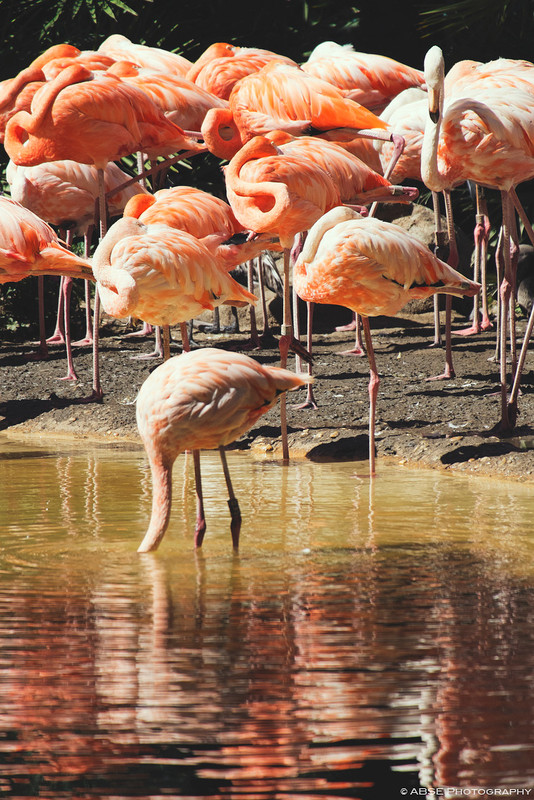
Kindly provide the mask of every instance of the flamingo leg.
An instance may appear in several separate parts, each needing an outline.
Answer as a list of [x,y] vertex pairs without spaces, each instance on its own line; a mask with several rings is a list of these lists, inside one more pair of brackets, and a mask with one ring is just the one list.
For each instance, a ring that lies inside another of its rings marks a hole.
[[352,355],[360,357],[366,354],[363,344],[361,331],[362,331],[361,315],[354,313],[353,327],[345,326],[342,328],[336,328],[336,330],[340,330],[344,329],[351,330],[355,330],[355,343],[353,348],[348,350],[340,351],[340,355]]
[[64,306],[64,322],[65,340],[67,363],[67,375],[62,378],[62,380],[77,380],[77,376],[74,367],[72,352],[71,330],[70,319],[70,302],[73,283],[73,279],[65,276],[62,280],[62,285],[61,290],[64,297],[63,308]]
[[[312,341],[313,321],[314,303],[308,301],[306,302],[307,310],[307,350],[310,355],[312,355]],[[318,407],[314,397],[312,383],[308,383],[306,397],[306,398],[303,404],[293,406],[297,409],[317,409]],[[312,376],[312,363],[308,362],[307,367],[308,375]]]
[[[452,354],[452,334],[451,330],[452,322],[452,297],[447,294],[445,308],[445,365],[444,372],[440,375],[431,377],[426,380],[441,380],[453,378],[455,377]],[[452,212],[451,198],[449,190],[444,190],[443,193],[445,204],[447,225],[449,240],[449,252],[447,263],[456,270],[458,264],[458,251],[453,219]],[[438,241],[438,231],[436,231],[436,241]]]
[[195,479],[196,501],[197,509],[196,513],[195,536],[194,543],[196,548],[201,548],[206,530],[206,524],[203,499],[202,485],[201,481],[200,454],[200,450],[193,450],[194,469]]
[[48,348],[45,330],[44,296],[44,276],[38,276],[38,307],[39,329],[39,343],[36,351],[26,357],[28,361],[34,361],[43,360],[48,357]]
[[[100,378],[100,359],[99,336],[100,316],[101,312],[100,303],[100,296],[97,286],[95,292],[93,319],[93,390],[91,395],[87,399],[88,402],[94,401],[101,402],[103,398],[103,393]],[[99,194],[98,203],[99,225],[99,237],[101,241],[104,237],[107,230],[107,217],[106,200],[104,176],[104,170],[100,168],[98,170]]]
[[[443,229],[439,201],[439,193],[433,191],[432,195],[434,219],[434,230],[435,236],[434,253],[443,260],[446,260],[445,247],[446,249],[446,233]],[[430,346],[435,347],[441,346],[442,342],[440,320],[439,295],[434,295],[433,299],[434,321],[434,339]]]
[[[512,388],[508,402],[508,413],[511,424],[515,426],[517,415],[517,407],[520,381],[534,324],[534,306],[530,314],[515,371]],[[534,231],[516,194],[515,190],[511,190],[510,194],[513,203],[519,214],[525,230],[531,242],[534,244]]]
[[[93,343],[92,318],[91,309],[91,288],[90,281],[85,280],[85,304],[86,332],[84,338],[73,343],[74,346],[91,346]],[[87,230],[84,236],[84,254],[85,258],[89,258],[92,235],[94,225],[90,225]]]
[[369,399],[369,465],[371,478],[376,475],[375,463],[375,432],[376,410],[376,404],[380,380],[377,369],[372,341],[369,318],[363,316],[362,321],[370,370],[370,378],[368,387]]
[[[492,327],[488,314],[487,303],[486,266],[487,248],[490,226],[485,199],[481,187],[476,183],[476,202],[477,210],[474,234],[475,250],[474,270],[473,279],[478,282],[480,277],[482,298],[476,293],[473,300],[473,324],[468,328],[456,331],[458,335],[467,336],[477,334]],[[480,303],[482,299],[482,320],[480,318]]]
[[232,541],[234,549],[238,549],[242,519],[238,500],[234,493],[228,466],[224,447],[220,445],[219,450],[224,475],[229,497],[228,501],[231,517],[231,529]]
[[[60,279],[60,283],[58,293],[58,303],[55,328],[53,334],[45,340],[47,344],[65,344],[64,315],[64,297],[63,286],[65,278],[62,276]],[[43,281],[44,279],[41,275],[38,280]]]

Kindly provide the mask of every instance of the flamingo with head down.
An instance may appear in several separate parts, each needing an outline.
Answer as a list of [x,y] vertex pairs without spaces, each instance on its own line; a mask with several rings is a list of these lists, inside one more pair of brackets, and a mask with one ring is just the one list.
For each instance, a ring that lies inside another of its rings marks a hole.
[[206,528],[202,491],[199,455],[199,449],[219,449],[228,490],[233,546],[238,547],[242,516],[233,490],[223,448],[238,438],[253,426],[260,416],[274,406],[279,396],[306,383],[309,379],[284,369],[262,365],[246,355],[212,348],[203,348],[169,359],[150,374],[141,388],[137,400],[137,422],[150,464],[153,486],[152,511],[148,529],[137,551],[145,552],[157,549],[169,524],[172,499],[172,469],[177,456],[187,450],[192,450],[194,455],[197,502],[197,515],[195,533],[195,547],[201,547]]

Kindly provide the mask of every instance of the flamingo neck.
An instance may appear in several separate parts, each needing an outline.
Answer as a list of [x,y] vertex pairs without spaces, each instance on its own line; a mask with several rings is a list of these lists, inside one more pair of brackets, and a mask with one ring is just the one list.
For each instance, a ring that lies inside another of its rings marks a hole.
[[229,160],[238,152],[242,145],[242,140],[241,136],[230,109],[213,108],[208,110],[201,127],[201,134],[207,147],[210,152],[220,158]]
[[137,552],[148,552],[157,548],[167,529],[170,517],[172,501],[172,461],[169,465],[161,458],[152,458],[150,462],[153,488],[151,517],[148,529],[139,547]]

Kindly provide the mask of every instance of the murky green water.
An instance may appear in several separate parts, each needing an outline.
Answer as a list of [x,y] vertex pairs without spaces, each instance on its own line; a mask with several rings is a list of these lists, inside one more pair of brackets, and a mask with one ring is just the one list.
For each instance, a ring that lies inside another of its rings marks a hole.
[[201,553],[192,549],[195,512],[192,466],[183,456],[174,467],[175,500],[171,526],[157,554],[135,554],[150,515],[150,479],[143,451],[16,445],[0,439],[0,797],[97,798],[168,797],[288,798],[399,798],[421,787],[494,787],[521,789],[534,786],[534,497],[531,487],[382,466],[371,487],[357,464],[259,463],[238,452],[228,456],[244,519],[239,555],[232,552],[224,484],[216,454],[202,454],[208,529]]

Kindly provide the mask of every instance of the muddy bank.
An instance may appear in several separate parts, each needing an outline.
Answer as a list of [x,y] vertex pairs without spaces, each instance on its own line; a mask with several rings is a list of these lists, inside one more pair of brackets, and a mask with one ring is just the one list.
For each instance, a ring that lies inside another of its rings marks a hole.
[[[473,337],[453,336],[456,378],[446,381],[427,381],[428,376],[441,374],[444,362],[443,348],[429,347],[433,334],[432,313],[402,314],[394,319],[378,318],[372,321],[377,361],[381,376],[377,413],[377,465],[383,459],[407,465],[459,471],[522,481],[534,481],[534,407],[533,378],[527,362],[521,397],[518,424],[514,437],[502,438],[492,432],[499,419],[498,366],[493,359],[496,334],[492,331]],[[102,403],[79,402],[91,393],[92,362],[90,349],[75,348],[76,382],[61,380],[66,371],[63,346],[51,346],[47,361],[28,361],[36,347],[29,341],[0,341],[0,432],[11,437],[45,437],[49,442],[64,436],[83,441],[113,442],[117,445],[140,446],[135,420],[136,392],[158,360],[142,358],[153,351],[153,337],[127,338],[125,324],[108,321],[104,328],[101,349],[101,370],[105,397]],[[314,342],[315,411],[295,408],[305,398],[305,389],[289,395],[288,418],[292,455],[300,458],[365,460],[367,456],[368,370],[367,359],[339,354],[353,346],[354,333],[333,331],[334,325],[351,319],[349,311],[325,306],[318,322],[319,331]],[[274,408],[236,446],[251,449],[256,457],[280,458],[279,413]],[[240,349],[248,345],[249,333],[214,334],[196,333],[197,344]],[[260,349],[247,351],[261,362],[276,364],[279,358],[276,338],[269,338]],[[467,319],[455,312],[454,329],[464,328]],[[172,346],[173,354],[180,353],[179,336]],[[519,335],[524,328],[524,321],[519,320]]]

